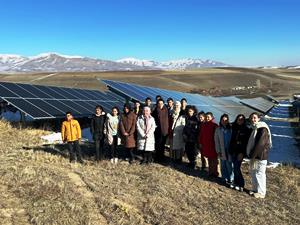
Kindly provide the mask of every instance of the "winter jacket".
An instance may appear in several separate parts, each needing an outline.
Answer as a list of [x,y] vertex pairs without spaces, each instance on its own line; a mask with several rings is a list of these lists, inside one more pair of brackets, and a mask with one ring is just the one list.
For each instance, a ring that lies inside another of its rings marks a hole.
[[81,130],[80,125],[78,121],[74,119],[73,119],[69,121],[65,121],[62,123],[61,132],[62,139],[65,143],[65,141],[70,142],[76,141],[80,139],[81,139]]
[[180,150],[185,148],[185,143],[183,137],[183,131],[186,124],[186,120],[184,116],[181,116],[178,114],[173,113],[170,117],[170,128],[171,126],[170,132],[170,136],[169,136],[171,143],[171,149],[176,150]]
[[[220,157],[221,160],[225,160],[232,161],[232,158],[229,152],[231,138],[232,132],[231,128],[226,128],[225,131],[223,127],[217,127],[215,131],[214,139],[215,141],[215,147],[216,151]],[[227,143],[228,141],[227,147],[226,145],[224,137],[224,132],[228,132],[228,138]]]
[[[254,141],[254,145],[253,147],[249,149],[250,152],[248,154],[249,158],[253,159],[266,160],[268,159],[268,154],[270,149],[272,145],[271,138],[271,134],[267,126],[268,125],[257,128],[256,132],[253,130],[248,142],[247,149],[248,150],[248,146],[250,142],[250,145],[252,141]],[[253,136],[253,132],[257,133]],[[254,140],[251,141],[252,138],[254,138]]]
[[[134,135],[136,128],[136,115],[132,112],[127,113],[129,114],[123,114],[121,117],[120,126],[120,130],[122,137],[122,142],[126,148],[132,148],[136,147],[135,135]],[[127,136],[125,136],[126,131],[129,135]]]
[[240,154],[246,155],[246,150],[248,141],[251,131],[252,130],[245,125],[240,126],[236,124],[233,124],[232,127],[232,136],[229,150],[231,155],[235,155],[236,156]]
[[[114,128],[113,127],[113,123],[112,125],[111,119],[112,115],[108,114],[107,115],[106,121],[104,127],[104,132],[106,139],[107,143],[110,145],[114,144],[113,143],[113,137],[112,133]],[[120,118],[118,115],[118,127],[117,129],[119,130],[119,126]],[[119,133],[119,132],[118,130],[118,132],[117,137]]]
[[91,127],[90,127],[92,135],[94,140],[96,139],[100,139],[104,138],[104,126],[106,118],[105,114],[103,114],[99,116],[96,116],[95,113],[92,117],[91,122]]
[[[137,124],[137,147],[139,150],[146,151],[154,151],[155,149],[155,138],[154,133],[156,128],[156,124],[154,118],[151,116],[149,120],[149,125],[150,127],[147,134],[145,132],[146,130],[145,117],[142,115],[138,117]],[[146,136],[147,138],[144,137]]]
[[168,135],[169,121],[169,115],[168,110],[166,106],[162,106],[164,107],[161,109],[157,107],[155,109],[152,114],[153,118],[154,117],[156,125],[157,125],[156,131],[157,135],[161,135],[165,136]]
[[183,131],[183,138],[185,143],[197,143],[198,129],[198,120],[196,116],[194,114],[192,117],[186,116],[185,119],[185,125]]
[[202,124],[201,130],[198,141],[202,148],[202,152],[204,156],[210,159],[214,159],[217,158],[217,153],[215,148],[215,144],[214,137],[215,131],[218,126],[217,124],[212,121],[210,121]]

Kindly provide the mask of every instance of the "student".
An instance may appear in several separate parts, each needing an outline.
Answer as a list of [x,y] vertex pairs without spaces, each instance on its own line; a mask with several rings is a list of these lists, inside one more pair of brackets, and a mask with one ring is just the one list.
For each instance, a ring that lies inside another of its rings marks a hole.
[[123,115],[121,116],[120,127],[120,131],[122,138],[122,143],[123,143],[129,157],[129,163],[132,163],[134,160],[134,152],[133,154],[134,149],[136,146],[135,134],[136,124],[136,115],[131,111],[131,107],[130,104],[125,104],[123,110]]
[[118,107],[113,107],[110,115],[108,112],[104,128],[104,134],[105,132],[107,142],[110,148],[111,156],[111,163],[117,164],[118,160],[118,155],[117,148],[119,136],[119,121],[120,123],[119,111]]
[[134,108],[133,111],[136,115],[138,118],[141,114],[142,116],[143,111],[142,113],[141,103],[138,101],[137,100],[134,104]]
[[175,107],[172,111],[170,118],[170,123],[169,125],[171,129],[169,131],[170,150],[170,154],[171,158],[174,162],[181,163],[184,152],[185,147],[185,143],[183,137],[183,130],[185,126],[186,122],[185,117],[180,115],[181,108],[181,104],[178,100],[177,102],[176,100]]
[[137,142],[138,150],[142,151],[143,153],[143,159],[141,163],[147,163],[145,164],[151,163],[153,162],[152,153],[155,149],[155,139],[154,134],[156,127],[155,121],[153,117],[151,115],[151,110],[150,108],[146,106],[143,110],[143,114],[138,117],[137,122]]
[[233,182],[234,180],[233,166],[232,159],[231,155],[229,150],[232,132],[231,127],[229,120],[229,116],[227,114],[223,114],[220,119],[219,127],[217,129],[216,127],[215,135],[214,140],[215,138],[215,145],[216,151],[221,161],[221,168],[222,178],[230,188],[234,188]]
[[152,99],[149,97],[148,96],[145,100],[144,106],[146,106],[150,107],[151,111],[152,113],[155,108],[152,104]]
[[[198,113],[198,141],[199,139],[199,138],[201,130],[202,125],[206,122],[206,116],[204,112],[202,111]],[[201,155],[201,169],[203,170],[207,167],[207,163],[205,158],[203,154],[202,147],[200,144],[198,145]]]
[[81,137],[81,130],[79,122],[73,118],[71,112],[66,112],[66,119],[67,120],[62,123],[61,131],[62,141],[68,145],[70,156],[70,162],[74,162],[77,155],[77,160],[79,163],[83,163],[80,145],[79,144]]
[[189,166],[190,168],[195,169],[196,165],[196,158],[198,153],[196,148],[198,132],[198,126],[197,111],[195,107],[191,106],[187,108],[188,112],[186,116],[185,126],[183,130],[183,138],[185,142],[185,151],[189,161]]
[[239,191],[243,191],[245,183],[242,172],[241,171],[241,166],[243,159],[246,155],[246,150],[248,141],[251,131],[248,127],[246,123],[246,119],[244,115],[243,114],[239,114],[236,118],[232,125],[232,134],[230,146],[229,150],[232,157],[234,168],[234,181],[235,189]]
[[218,177],[218,169],[217,171],[218,165],[218,156],[215,148],[214,135],[215,131],[218,126],[213,120],[214,118],[212,113],[207,111],[206,116],[206,122],[202,125],[200,134],[199,139],[199,143],[202,147],[202,151],[204,156],[208,158],[209,172],[209,176],[212,177]]
[[156,107],[152,114],[155,120],[155,122],[157,126],[155,132],[155,138],[156,160],[159,162],[164,161],[165,158],[164,153],[166,141],[168,136],[169,122],[169,116],[167,107],[164,104],[164,100],[160,98],[157,102]]
[[103,152],[104,139],[105,135],[104,134],[104,126],[106,118],[106,116],[101,105],[97,105],[95,109],[95,113],[92,117],[91,122],[91,131],[93,139],[95,143],[95,151],[96,153],[95,160],[98,162],[104,158],[104,150]]
[[172,98],[168,98],[167,101],[167,107],[169,114],[170,115],[171,115],[174,108],[174,102]]
[[250,193],[256,198],[265,198],[266,192],[266,170],[268,155],[269,151],[272,146],[271,134],[270,130],[268,126],[265,122],[261,121],[258,113],[253,112],[249,117],[251,124],[252,131],[247,145],[247,154],[250,159],[250,172],[252,179],[252,185],[253,189]]
[[181,102],[181,110],[180,115],[185,115],[183,116],[187,115],[187,102],[186,98],[182,98],[180,102]]

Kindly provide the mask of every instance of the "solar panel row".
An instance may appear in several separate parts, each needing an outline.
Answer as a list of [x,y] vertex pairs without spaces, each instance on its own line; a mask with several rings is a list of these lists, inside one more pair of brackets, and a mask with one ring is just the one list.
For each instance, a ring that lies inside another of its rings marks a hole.
[[64,117],[65,112],[70,111],[76,116],[88,116],[93,113],[96,105],[100,105],[103,106],[104,110],[109,111],[114,106],[122,107],[122,98],[119,98],[111,93],[105,93],[94,90],[90,90],[45,86],[38,85],[22,84],[0,82],[0,97],[13,106],[28,115],[34,119],[44,119]]
[[274,103],[265,99],[261,97],[256,97],[258,98],[246,99],[241,99],[240,102],[245,105],[255,109],[263,113],[267,113],[269,111],[274,107]]
[[251,104],[242,104],[241,99],[234,97],[218,97],[204,96],[197,94],[185,93],[174,91],[144,86],[109,80],[102,80],[111,90],[116,92],[133,100],[144,101],[146,97],[154,97],[159,94],[164,99],[171,97],[175,100],[179,100],[185,97],[188,101],[188,104],[195,105],[198,109],[206,112],[210,111],[214,113],[215,117],[219,118],[222,114],[227,113],[232,118],[241,113],[248,116],[252,113],[254,109],[259,111],[266,112],[275,105],[273,103],[262,98],[256,99],[251,102]]

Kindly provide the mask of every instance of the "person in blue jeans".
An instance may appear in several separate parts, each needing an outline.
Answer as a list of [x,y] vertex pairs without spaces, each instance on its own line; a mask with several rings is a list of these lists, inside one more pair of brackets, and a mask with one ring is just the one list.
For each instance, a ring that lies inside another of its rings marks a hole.
[[234,188],[233,184],[234,178],[233,167],[232,158],[229,152],[229,150],[231,139],[232,132],[231,125],[229,121],[229,117],[227,114],[223,114],[220,119],[220,123],[218,128],[216,130],[214,140],[215,138],[215,143],[216,151],[221,161],[221,169],[222,177],[226,183],[226,184],[232,188]]
[[251,133],[251,129],[247,126],[246,122],[246,118],[243,114],[239,114],[236,118],[232,125],[232,134],[231,138],[230,147],[229,149],[232,156],[233,165],[234,169],[234,183],[235,189],[239,191],[243,191],[245,184],[245,183],[242,172],[241,171],[241,166],[244,156],[245,158],[246,153],[247,145],[249,137]]

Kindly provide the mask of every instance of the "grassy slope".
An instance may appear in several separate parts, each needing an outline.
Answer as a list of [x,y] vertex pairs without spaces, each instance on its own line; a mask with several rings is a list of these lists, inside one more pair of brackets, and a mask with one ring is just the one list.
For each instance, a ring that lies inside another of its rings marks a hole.
[[[190,172],[183,167],[172,168],[155,164],[150,166],[129,165],[124,162],[114,167],[107,162],[96,165],[92,162],[88,162],[87,165],[70,165],[67,159],[41,151],[23,150],[22,146],[37,146],[41,144],[39,138],[43,131],[26,129],[22,130],[13,128],[7,123],[0,121],[0,224],[176,224],[290,224],[300,224],[299,197],[299,190],[300,173],[299,169],[288,167],[282,167],[274,169],[268,169],[268,193],[266,199],[260,200],[255,199],[244,193],[240,193],[205,179],[205,174],[198,171]],[[247,188],[251,187],[246,165],[244,171],[246,179]]]

